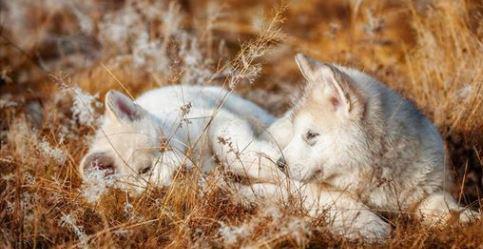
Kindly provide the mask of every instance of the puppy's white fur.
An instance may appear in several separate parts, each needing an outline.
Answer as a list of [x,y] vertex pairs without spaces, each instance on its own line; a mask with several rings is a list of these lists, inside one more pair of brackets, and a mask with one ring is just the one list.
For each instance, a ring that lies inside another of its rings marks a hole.
[[[328,214],[334,221],[335,230],[348,224],[342,231],[347,232],[346,236],[353,237],[361,235],[367,239],[381,239],[389,234],[390,226],[372,211],[399,212],[412,212],[428,224],[445,224],[449,219],[452,212],[459,213],[460,222],[467,222],[477,217],[478,213],[460,207],[447,190],[453,185],[445,159],[444,144],[435,127],[408,101],[373,78],[357,70],[331,64],[323,64],[300,54],[295,59],[302,73],[308,82],[303,96],[287,114],[272,125],[265,135],[267,139],[274,139],[283,149],[283,164],[290,178],[299,186],[298,193],[307,200],[303,205],[313,214],[317,214],[321,204],[323,209],[329,210]],[[248,196],[252,193],[259,196],[284,198],[291,191],[284,186],[277,186],[266,184],[260,184],[255,188],[242,189],[242,193]]]
[[280,150],[270,142],[257,140],[255,130],[261,130],[274,121],[274,117],[256,105],[235,94],[218,87],[182,86],[171,86],[152,90],[142,95],[133,102],[126,96],[116,91],[109,91],[105,98],[106,113],[87,154],[84,157],[80,165],[81,175],[87,180],[90,173],[100,171],[109,174],[115,174],[120,186],[130,190],[142,191],[149,184],[166,186],[170,184],[181,166],[191,167],[193,162],[201,162],[202,170],[206,171],[212,168],[214,154],[234,173],[265,181],[271,181],[283,176],[273,162],[280,154]]
[[[362,237],[368,240],[381,240],[389,235],[391,226],[378,216],[376,211],[397,212],[415,210],[414,214],[428,224],[443,224],[449,219],[451,211],[461,212],[460,221],[466,222],[477,216],[476,212],[461,208],[448,192],[452,182],[445,163],[443,142],[433,125],[406,100],[371,77],[354,69],[317,62],[298,54],[296,61],[308,82],[304,95],[291,111],[278,120],[251,102],[217,87],[172,86],[149,91],[134,101],[113,90],[106,95],[106,114],[87,155],[82,159],[80,171],[84,179],[97,168],[109,174],[115,174],[126,188],[141,191],[149,184],[169,185],[182,165],[191,167],[192,162],[202,162],[204,172],[211,169],[214,154],[235,174],[247,176],[259,182],[248,186],[240,186],[240,194],[249,199],[261,197],[271,201],[284,201],[290,196],[297,196],[309,214],[315,217],[325,215],[333,232],[352,238]],[[280,157],[279,147],[284,148],[282,159],[286,160],[288,180],[274,167],[273,161]],[[263,140],[257,138],[257,133],[269,125],[269,129],[263,133]]]

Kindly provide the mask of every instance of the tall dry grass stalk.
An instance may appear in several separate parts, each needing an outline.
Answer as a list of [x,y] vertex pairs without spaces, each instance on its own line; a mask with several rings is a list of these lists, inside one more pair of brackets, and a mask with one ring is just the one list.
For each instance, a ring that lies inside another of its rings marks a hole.
[[442,1],[437,3],[424,13],[419,13],[412,7],[411,12],[413,19],[412,23],[416,36],[417,45],[407,53],[406,58],[407,71],[410,81],[405,90],[425,109],[432,110],[431,114],[436,124],[449,127],[449,132],[456,130],[465,132],[481,130],[482,126],[481,117],[483,110],[482,102],[483,86],[483,43],[469,26],[469,13],[464,2],[450,1]]
[[[394,228],[393,237],[383,244],[368,244],[348,241],[330,234],[323,218],[311,221],[295,204],[287,203],[278,206],[246,205],[233,194],[220,171],[203,177],[198,171],[179,172],[173,185],[166,189],[150,188],[139,197],[104,185],[89,189],[82,185],[77,169],[80,158],[85,153],[102,109],[100,97],[109,89],[116,88],[135,96],[145,90],[172,83],[215,84],[235,89],[274,112],[283,114],[290,102],[290,95],[298,89],[302,81],[293,61],[294,52],[303,51],[320,59],[356,66],[383,80],[416,103],[435,123],[445,137],[459,181],[455,194],[461,195],[461,200],[478,208],[482,186],[483,118],[482,102],[483,64],[481,3],[474,1],[309,1],[290,2],[273,9],[274,2],[229,1],[222,5],[217,2],[201,1],[166,2],[162,1],[65,1],[59,0],[37,1],[24,0],[0,2],[0,239],[0,247],[9,248],[120,248],[252,247],[423,248],[480,248],[483,243],[481,222],[465,227],[454,224],[444,229],[424,227],[404,215],[387,217]],[[265,22],[265,12],[273,14]]]

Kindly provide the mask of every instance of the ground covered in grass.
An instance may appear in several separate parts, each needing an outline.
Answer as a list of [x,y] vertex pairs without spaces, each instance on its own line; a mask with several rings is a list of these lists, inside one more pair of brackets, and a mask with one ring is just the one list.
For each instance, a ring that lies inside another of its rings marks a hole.
[[383,244],[368,244],[346,240],[329,234],[322,218],[318,220],[309,219],[295,204],[272,206],[243,205],[229,189],[218,184],[219,175],[202,176],[196,171],[182,172],[174,185],[165,189],[149,189],[140,196],[133,196],[105,185],[83,186],[77,169],[80,158],[84,155],[103,110],[102,98],[107,90],[116,89],[135,96],[148,89],[173,84],[224,85],[278,115],[282,114],[296,98],[303,81],[293,61],[295,52],[302,52],[318,59],[356,67],[380,79],[414,102],[437,126],[448,144],[448,161],[452,166],[456,183],[453,194],[465,205],[481,210],[483,135],[483,3],[471,0],[359,1],[251,1],[231,0],[221,2],[200,0],[164,1],[36,0],[0,1],[0,246],[5,248],[58,247],[156,248],[161,247],[285,247],[344,248],[367,247],[394,248],[483,248],[483,226],[481,222],[463,227],[455,223],[444,229],[422,227],[405,215],[387,216],[394,229],[389,240]]

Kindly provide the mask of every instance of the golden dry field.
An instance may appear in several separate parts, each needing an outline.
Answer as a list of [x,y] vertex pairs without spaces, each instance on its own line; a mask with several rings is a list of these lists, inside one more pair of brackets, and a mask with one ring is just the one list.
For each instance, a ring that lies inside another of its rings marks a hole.
[[0,0],[0,248],[13,248],[306,248],[483,248],[483,222],[479,222],[465,226],[455,223],[443,228],[424,227],[406,215],[385,215],[393,228],[390,240],[379,244],[351,241],[331,234],[324,224],[324,219],[309,219],[297,205],[262,206],[241,204],[230,190],[218,185],[213,176],[202,177],[197,171],[181,172],[174,185],[167,188],[150,188],[138,197],[105,185],[93,189],[83,185],[78,170],[79,161],[87,151],[103,109],[103,96],[110,89],[116,89],[133,96],[155,87],[173,84],[224,85],[277,115],[283,114],[297,98],[304,81],[294,61],[294,55],[300,51],[319,60],[355,67],[376,77],[409,99],[435,123],[446,142],[449,162],[454,172],[456,185],[452,194],[464,205],[481,212],[483,181],[483,2],[476,0],[293,0],[282,1],[228,0],[182,0],[178,1],[132,0]]

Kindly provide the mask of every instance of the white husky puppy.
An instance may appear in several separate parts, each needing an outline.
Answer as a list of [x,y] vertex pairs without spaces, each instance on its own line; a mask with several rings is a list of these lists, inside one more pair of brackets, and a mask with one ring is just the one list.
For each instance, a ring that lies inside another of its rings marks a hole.
[[257,140],[255,132],[258,128],[262,129],[274,121],[274,117],[253,103],[246,100],[237,95],[218,87],[182,86],[170,86],[149,91],[133,101],[128,97],[116,91],[109,91],[105,98],[105,114],[89,150],[80,163],[80,173],[86,181],[90,174],[101,172],[106,176],[114,175],[120,186],[130,190],[142,191],[149,184],[165,186],[170,184],[179,168],[183,165],[191,167],[193,162],[202,162],[202,170],[209,170],[212,166],[213,155],[215,155],[235,173],[262,180],[272,181],[284,174],[273,163],[280,155],[280,150],[266,141]]
[[[302,186],[299,191],[306,200],[303,204],[312,213],[317,213],[317,209],[326,209],[336,228],[350,237],[361,235],[366,238],[382,238],[388,235],[391,227],[373,212],[381,211],[394,213],[402,211],[407,212],[413,211],[416,216],[431,224],[444,224],[450,218],[452,211],[459,214],[460,221],[465,222],[477,216],[476,212],[463,209],[448,192],[452,182],[445,158],[444,144],[436,128],[408,101],[373,78],[357,70],[331,64],[320,63],[298,53],[296,60],[301,72],[308,82],[303,96],[288,113],[269,128],[268,137],[275,139],[284,150],[279,164],[292,180],[299,181],[295,186]],[[278,186],[267,184],[257,184],[244,190],[262,195],[277,196],[283,193]]]

